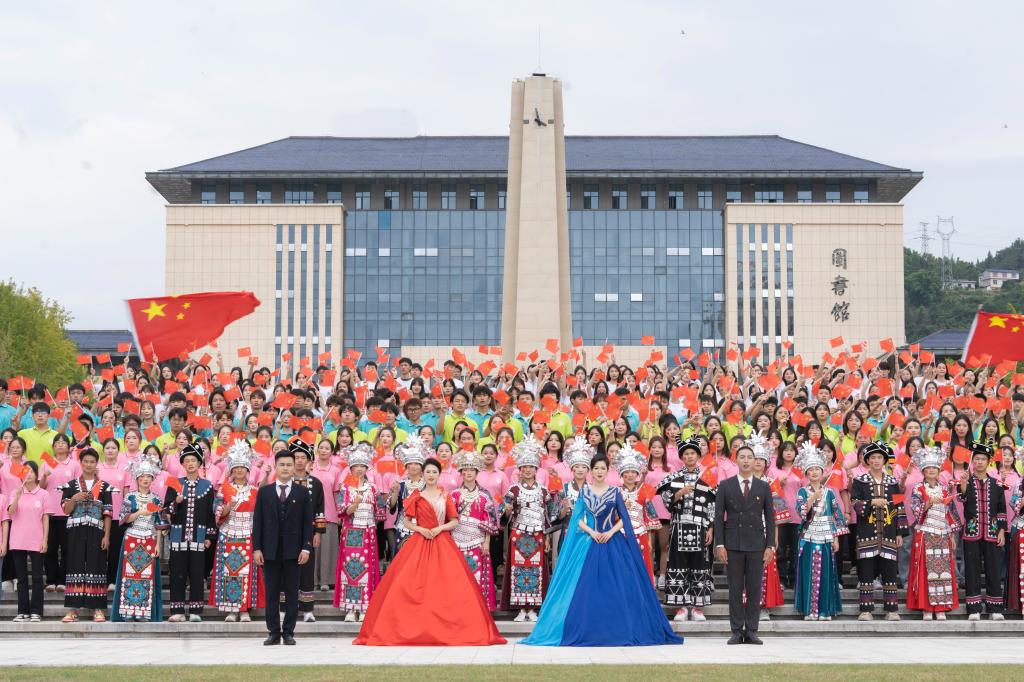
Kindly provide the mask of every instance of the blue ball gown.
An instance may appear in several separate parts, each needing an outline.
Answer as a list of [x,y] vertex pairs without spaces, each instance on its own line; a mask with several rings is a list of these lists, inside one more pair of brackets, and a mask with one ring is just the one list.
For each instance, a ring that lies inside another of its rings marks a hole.
[[[620,490],[611,486],[600,496],[587,484],[579,495],[570,521],[565,530],[565,537],[551,583],[533,631],[522,643],[540,646],[644,646],[682,643],[682,638],[673,632],[659,602],[639,549]],[[624,533],[617,533],[604,544],[597,544],[578,524],[581,519],[591,528],[601,532],[609,530],[621,517]]]

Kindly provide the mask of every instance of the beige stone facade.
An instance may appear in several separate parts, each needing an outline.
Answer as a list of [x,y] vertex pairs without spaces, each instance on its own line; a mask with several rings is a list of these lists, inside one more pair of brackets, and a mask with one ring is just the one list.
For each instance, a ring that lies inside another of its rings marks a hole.
[[502,345],[506,361],[514,359],[517,353],[544,347],[547,339],[557,337],[564,348],[572,338],[564,128],[561,81],[545,76],[532,76],[513,83],[509,141],[509,162],[505,233],[502,322]]
[[[235,348],[249,346],[262,364],[273,367],[281,353],[291,352],[296,361],[307,355],[315,365],[317,354],[328,350],[341,351],[343,308],[342,291],[344,254],[343,231],[343,208],[340,204],[324,205],[275,204],[259,205],[203,205],[179,204],[167,206],[166,257],[166,293],[170,295],[207,291],[252,291],[262,303],[254,313],[230,325],[219,342],[227,366],[238,364]],[[327,272],[331,275],[330,309],[327,305]],[[277,283],[278,254],[281,262],[281,287]],[[305,287],[301,276],[303,259],[307,265]],[[280,309],[281,335],[275,332]],[[292,321],[292,334],[288,333],[288,321]],[[303,291],[306,305],[302,316]]]
[[864,341],[876,352],[879,340],[891,337],[898,345],[904,342],[903,251],[902,204],[728,204],[724,211],[725,245],[726,328],[728,341],[736,340],[741,347],[759,346],[767,358],[777,357],[785,340],[794,343],[791,352],[815,359],[832,350],[830,340],[841,335],[847,345]]

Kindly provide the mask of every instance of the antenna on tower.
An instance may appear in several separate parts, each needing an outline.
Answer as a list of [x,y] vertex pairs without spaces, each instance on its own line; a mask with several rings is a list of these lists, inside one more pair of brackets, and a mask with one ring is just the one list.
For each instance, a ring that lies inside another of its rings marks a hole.
[[936,224],[935,228],[940,237],[942,244],[941,277],[943,290],[952,288],[952,267],[951,238],[956,231],[953,217],[944,218],[937,216]]
[[929,254],[929,248],[928,244],[933,238],[927,228],[929,224],[927,221],[920,221],[920,231],[917,237],[921,242],[921,250],[922,254],[927,255]]

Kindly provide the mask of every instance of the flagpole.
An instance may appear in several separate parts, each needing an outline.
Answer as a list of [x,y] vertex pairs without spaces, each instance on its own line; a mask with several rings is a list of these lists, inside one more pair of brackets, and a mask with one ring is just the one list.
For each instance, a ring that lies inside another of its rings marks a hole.
[[978,324],[979,313],[984,305],[979,304],[973,321],[968,333],[967,340],[966,338],[964,348],[962,353],[961,362],[966,363],[968,359],[967,355],[967,351],[970,346],[972,340]]

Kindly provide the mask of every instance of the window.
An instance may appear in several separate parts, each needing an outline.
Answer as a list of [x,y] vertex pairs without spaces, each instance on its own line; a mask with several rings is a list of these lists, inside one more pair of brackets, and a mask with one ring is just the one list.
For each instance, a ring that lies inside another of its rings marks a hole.
[[567,210],[571,210],[572,206],[572,195],[571,190],[567,189],[566,194],[566,206]]
[[854,186],[853,195],[853,203],[868,203],[869,190],[867,185],[863,184],[858,184]]
[[256,204],[267,204],[271,203],[271,187],[269,183],[259,183],[256,187]]
[[456,191],[454,185],[443,185],[441,192],[441,208],[445,210],[454,210],[456,207]]
[[754,195],[754,203],[779,203],[783,201],[783,190],[781,185],[756,185]]
[[729,184],[726,189],[726,203],[737,203],[742,202],[742,192],[740,186],[737,184]]
[[628,203],[627,192],[624,186],[614,186],[612,190],[612,208],[616,210],[626,210],[628,207]]
[[812,190],[810,185],[799,185],[797,191],[797,203],[812,203],[813,199]]
[[338,204],[342,203],[341,185],[337,184],[328,184],[326,192],[326,200],[328,204]]
[[598,302],[618,302],[618,293],[594,293],[594,300]]
[[652,185],[641,185],[641,197],[640,209],[656,209],[656,188]]
[[229,204],[242,204],[245,202],[244,187],[242,183],[238,182],[231,182],[229,188]]
[[672,210],[683,210],[685,194],[681,186],[670,186],[668,193],[668,207]]
[[587,210],[595,210],[598,208],[599,194],[597,185],[585,185],[584,190],[584,195],[583,199],[584,201],[583,208]]
[[287,183],[285,191],[285,203],[290,204],[309,204],[313,203],[313,192],[312,185],[303,183]]
[[830,184],[825,187],[825,203],[840,203],[841,200],[840,189],[839,185]]
[[384,189],[384,203],[383,208],[386,210],[397,210],[400,208],[399,201],[399,190],[395,189]]
[[355,210],[370,210],[370,188],[366,185],[361,185],[356,187],[355,196]]
[[667,247],[666,252],[666,256],[690,256],[690,249],[687,247]]
[[366,248],[350,248],[345,248],[345,255],[350,257],[361,256],[366,256],[367,252]]
[[434,257],[438,256],[438,249],[435,247],[431,247],[429,248],[414,248],[414,257]]
[[469,206],[470,210],[482,210],[486,208],[485,195],[485,191],[483,187],[479,186],[471,186],[469,194]]
[[498,190],[498,210],[505,210],[506,206],[506,199],[507,191],[504,187]]
[[203,184],[201,187],[201,204],[216,204],[216,188],[214,184]]
[[427,190],[422,186],[414,186],[412,192],[412,208],[415,210],[425,210],[427,207]]
[[643,293],[630,293],[630,302],[641,302],[644,300]]
[[698,192],[698,209],[712,209],[712,189],[709,184],[699,185]]

